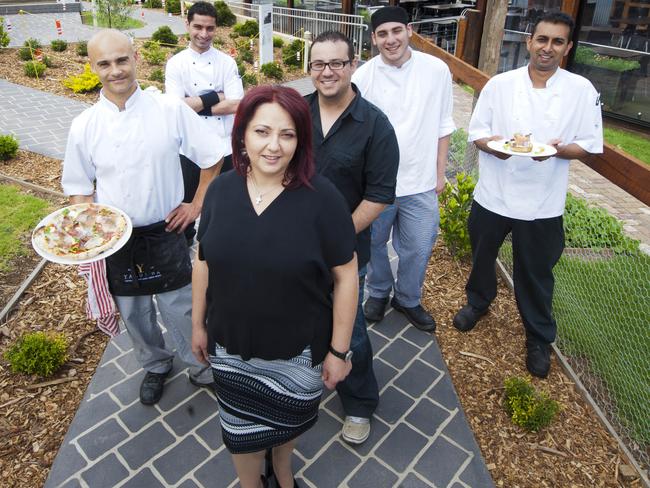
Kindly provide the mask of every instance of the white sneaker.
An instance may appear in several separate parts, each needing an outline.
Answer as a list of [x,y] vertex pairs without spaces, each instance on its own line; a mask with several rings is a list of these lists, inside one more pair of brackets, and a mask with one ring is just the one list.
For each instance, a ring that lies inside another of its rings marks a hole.
[[361,444],[366,441],[370,434],[371,427],[370,426],[370,418],[365,418],[350,416],[346,416],[345,419],[341,434],[343,440],[351,444]]

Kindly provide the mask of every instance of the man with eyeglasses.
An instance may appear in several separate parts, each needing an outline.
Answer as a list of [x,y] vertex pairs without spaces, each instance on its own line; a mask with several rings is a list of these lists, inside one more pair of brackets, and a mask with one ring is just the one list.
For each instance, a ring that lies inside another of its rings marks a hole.
[[358,89],[350,81],[357,64],[352,42],[340,32],[329,31],[321,34],[314,40],[310,52],[310,74],[316,91],[306,97],[312,112],[313,144],[317,171],[331,180],[345,198],[349,206],[357,234],[356,250],[359,264],[359,303],[351,342],[353,371],[336,387],[346,415],[341,437],[350,444],[362,444],[370,435],[370,419],[377,406],[379,398],[378,387],[372,365],[372,351],[362,307],[366,268],[370,255],[370,225],[386,206],[394,201],[399,150],[394,130],[384,114],[361,96]]

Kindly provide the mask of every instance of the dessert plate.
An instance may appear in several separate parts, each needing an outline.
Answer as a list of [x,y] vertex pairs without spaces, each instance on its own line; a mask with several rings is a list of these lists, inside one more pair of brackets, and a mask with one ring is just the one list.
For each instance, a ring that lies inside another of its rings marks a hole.
[[488,147],[493,150],[513,156],[528,157],[549,157],[554,155],[558,152],[555,147],[545,144],[533,142],[533,148],[531,152],[524,153],[512,151],[509,146],[509,140],[492,140],[487,143]]

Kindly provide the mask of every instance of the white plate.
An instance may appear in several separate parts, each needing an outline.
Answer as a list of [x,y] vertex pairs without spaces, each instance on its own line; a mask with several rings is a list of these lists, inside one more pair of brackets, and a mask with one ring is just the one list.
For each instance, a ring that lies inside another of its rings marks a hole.
[[55,217],[66,209],[77,205],[72,205],[59,209],[45,217],[37,224],[32,234],[32,245],[35,250],[40,256],[49,261],[60,264],[69,265],[77,265],[91,263],[105,258],[115,253],[123,247],[128,241],[132,232],[132,222],[128,215],[121,210],[110,205],[94,203],[96,205],[107,208],[122,215],[125,219],[127,224],[125,232],[112,248],[105,251],[94,257],[83,260],[78,260],[68,257],[59,256],[52,254],[45,250],[38,247],[34,239],[34,234],[35,230],[50,223]]
[[513,156],[528,157],[549,157],[555,155],[557,151],[555,147],[545,144],[533,142],[533,151],[526,153],[517,152],[510,150],[509,145],[504,143],[509,142],[505,140],[496,140],[488,141],[487,145],[490,149]]

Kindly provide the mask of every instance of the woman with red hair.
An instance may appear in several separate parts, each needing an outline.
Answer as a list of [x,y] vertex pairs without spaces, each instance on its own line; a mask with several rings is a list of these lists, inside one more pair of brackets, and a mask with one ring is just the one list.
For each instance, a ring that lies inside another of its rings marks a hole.
[[260,476],[266,451],[279,486],[285,488],[296,486],[291,469],[291,456],[296,438],[316,423],[323,382],[330,390],[349,373],[351,367],[349,345],[356,308],[358,289],[354,229],[348,207],[332,183],[315,173],[312,152],[311,118],[306,101],[293,89],[277,86],[262,86],[249,91],[239,104],[232,134],[234,170],[218,177],[206,192],[198,234],[199,247],[193,274],[193,321],[192,348],[197,358],[213,368],[224,443],[231,453],[242,488],[266,486],[267,480]]

